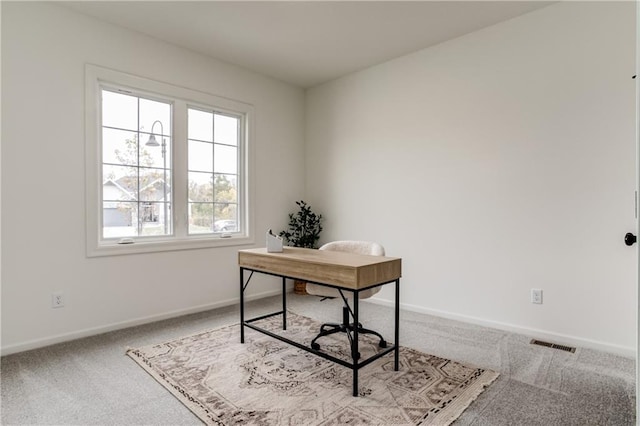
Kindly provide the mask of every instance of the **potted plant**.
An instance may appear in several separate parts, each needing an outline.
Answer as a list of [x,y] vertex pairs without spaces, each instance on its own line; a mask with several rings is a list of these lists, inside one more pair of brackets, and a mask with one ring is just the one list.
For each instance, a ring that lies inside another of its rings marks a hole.
[[[314,213],[309,205],[302,200],[296,202],[299,208],[298,212],[289,214],[289,221],[288,230],[281,231],[279,234],[285,240],[288,246],[308,248],[315,248],[322,230],[322,215]],[[306,294],[306,284],[304,281],[294,280],[294,292],[297,294]]]

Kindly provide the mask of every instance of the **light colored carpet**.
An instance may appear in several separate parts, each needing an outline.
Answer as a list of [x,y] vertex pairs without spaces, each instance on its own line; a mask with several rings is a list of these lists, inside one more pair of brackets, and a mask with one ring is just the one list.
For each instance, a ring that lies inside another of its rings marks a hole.
[[[635,363],[633,359],[579,347],[574,354],[528,344],[531,337],[407,311],[400,311],[400,344],[420,351],[466,364],[480,366],[499,372],[500,376],[455,421],[454,426],[553,425],[635,425]],[[195,415],[123,353],[128,349],[167,341],[204,330],[239,323],[239,309],[236,305],[117,331],[35,350],[2,357],[0,361],[0,425],[196,425],[202,423]],[[342,300],[320,300],[314,297],[290,294],[287,301],[290,309],[322,322],[340,321]],[[361,320],[366,327],[383,331],[384,335],[393,332],[393,309],[364,302],[360,306]],[[248,315],[255,316],[278,310],[282,303],[278,296],[247,303]]]
[[[349,369],[250,329],[246,329],[246,344],[239,343],[240,326],[234,325],[203,332],[166,342],[128,351],[128,355],[207,424],[298,425],[341,425],[348,424],[371,425],[447,425],[457,418],[499,374],[493,371],[468,366],[404,347],[400,348],[399,371],[394,371],[393,353],[383,356],[359,371],[359,397],[352,397],[352,373]],[[320,328],[320,322],[289,312],[286,331],[281,330],[282,316],[259,321],[254,324],[307,346]],[[349,343],[344,333],[322,337],[322,351],[349,362]],[[361,334],[359,349],[363,360],[380,352],[377,339]]]

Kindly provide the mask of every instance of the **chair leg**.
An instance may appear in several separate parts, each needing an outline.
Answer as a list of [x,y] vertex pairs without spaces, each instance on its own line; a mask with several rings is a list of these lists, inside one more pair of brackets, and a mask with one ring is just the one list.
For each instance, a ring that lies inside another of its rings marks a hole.
[[[320,346],[317,342],[318,339],[322,337],[340,332],[345,332],[349,340],[350,346],[353,346],[353,339],[352,334],[356,324],[350,322],[350,310],[348,306],[343,306],[343,319],[342,324],[330,323],[321,324],[320,333],[311,341],[311,347],[315,350],[319,350]],[[380,339],[379,343],[379,347],[383,348],[387,348],[387,343],[381,334],[373,330],[363,328],[361,323],[358,323],[357,327],[360,334],[371,334],[376,336]]]
[[[321,327],[321,331],[312,341],[310,346],[315,350],[320,350],[320,345],[316,341],[320,338],[329,335],[345,331],[344,327],[339,324],[323,324]],[[331,327],[330,329],[324,329],[325,325]]]
[[386,348],[387,347],[387,343],[386,341],[381,334],[373,330],[367,329],[360,326],[357,331],[362,334],[371,334],[377,336],[380,340],[378,345],[382,348]]
[[320,332],[325,332],[328,328],[331,329],[339,328],[343,325],[335,323],[334,323],[324,323],[326,324],[322,324],[320,330],[322,331]]

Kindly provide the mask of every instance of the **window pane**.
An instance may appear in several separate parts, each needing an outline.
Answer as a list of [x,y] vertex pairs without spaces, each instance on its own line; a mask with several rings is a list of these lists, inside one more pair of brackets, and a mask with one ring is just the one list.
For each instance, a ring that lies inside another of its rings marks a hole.
[[215,203],[214,208],[214,232],[238,232],[237,209],[237,204],[221,203]]
[[136,220],[136,203],[118,202],[105,202],[103,205],[103,238],[118,238],[136,236],[137,234],[137,229],[134,225]]
[[168,136],[172,134],[171,123],[171,105],[170,103],[140,98],[139,111],[140,115],[139,130],[149,133],[154,133],[160,143],[159,136]]
[[213,142],[213,114],[211,113],[193,109],[188,109],[188,139],[196,139],[204,141]]
[[103,165],[103,201],[116,201],[120,200],[129,201],[133,201],[137,200],[138,183],[137,168],[133,167],[117,166]]
[[189,203],[189,234],[196,234],[211,233],[213,229],[213,203]]
[[135,131],[138,131],[138,97],[113,92],[106,90],[102,90],[102,125],[106,126]]
[[[103,207],[102,211],[103,237],[166,235],[171,234],[171,137],[171,103],[159,101],[103,90],[102,126],[102,181]],[[156,143],[148,145],[154,138]]]
[[198,171],[213,172],[213,144],[206,142],[199,142],[190,140],[188,150],[188,167],[190,171]]
[[228,146],[215,144],[214,151],[214,169],[216,173],[224,173],[237,174],[237,148]]
[[232,117],[224,115],[216,114],[215,117],[214,129],[215,133],[215,137],[214,142],[219,143],[233,145],[237,145],[239,119],[236,117]]
[[209,202],[213,201],[213,174],[207,173],[190,172],[189,175],[188,181],[189,195],[188,193],[189,201],[200,202],[208,201]]
[[135,132],[103,128],[102,144],[103,152],[103,162],[114,164],[137,165],[137,152],[138,148],[137,143],[137,133]]
[[154,169],[140,168],[140,201],[171,201],[171,189],[170,174],[165,172],[161,169]]
[[214,223],[214,227],[213,225],[214,232],[237,232],[238,230],[237,225],[237,221],[235,220],[222,219],[220,220],[216,220]]
[[235,175],[226,175],[216,174],[215,177],[214,192],[215,196],[214,201],[219,202],[237,203],[237,179]]
[[144,133],[140,133],[140,137],[143,143],[140,146],[140,166],[163,168],[171,169],[171,138],[167,137],[162,138],[158,135],[156,135],[156,140],[160,146],[152,146],[146,145],[149,139],[149,135]]
[[[171,221],[170,220],[171,215],[169,203],[155,202],[143,202],[139,204],[140,214],[140,235],[148,236],[159,235],[167,235],[171,233],[170,225]],[[165,218],[167,218],[166,225],[165,224]]]
[[[236,232],[238,228],[237,213],[238,130],[239,122],[238,118],[193,109],[189,109],[188,114],[189,141],[188,146],[189,192],[189,233]],[[211,143],[214,139],[214,134],[216,143]]]

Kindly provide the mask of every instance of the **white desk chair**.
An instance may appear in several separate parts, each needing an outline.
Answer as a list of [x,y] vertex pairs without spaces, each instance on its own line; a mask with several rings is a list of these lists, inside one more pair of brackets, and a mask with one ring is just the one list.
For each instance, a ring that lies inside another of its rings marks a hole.
[[[355,326],[351,321],[353,314],[348,302],[348,297],[353,297],[353,293],[348,291],[346,296],[338,289],[307,283],[306,290],[308,294],[329,298],[342,297],[344,302],[342,323],[328,323],[322,324],[320,333],[311,341],[311,347],[316,350],[320,350],[320,346],[316,341],[321,337],[340,332],[346,333],[351,344],[353,344],[352,334]],[[379,244],[374,242],[358,241],[334,241],[324,245],[318,250],[327,250],[369,255],[384,256],[385,252],[384,248]],[[376,336],[380,339],[379,344],[380,348],[385,348],[388,344],[379,333],[375,331],[363,328],[361,323],[358,323],[358,334],[372,334]],[[371,297],[380,291],[381,287],[375,287],[359,293],[359,299],[365,299]]]

